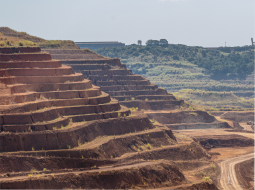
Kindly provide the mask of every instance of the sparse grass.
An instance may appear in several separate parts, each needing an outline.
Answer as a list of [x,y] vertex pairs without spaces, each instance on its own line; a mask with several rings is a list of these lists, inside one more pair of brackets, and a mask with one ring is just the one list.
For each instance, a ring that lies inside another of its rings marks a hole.
[[31,173],[35,173],[37,171],[35,169],[31,169]]
[[0,47],[13,47],[28,46],[37,46],[37,44],[31,41],[26,40],[18,38],[19,37],[6,36],[1,33],[0,34]]
[[205,178],[204,176],[203,181],[209,182],[210,181],[210,177],[208,176],[206,177]]
[[67,149],[71,149],[71,145],[67,145]]

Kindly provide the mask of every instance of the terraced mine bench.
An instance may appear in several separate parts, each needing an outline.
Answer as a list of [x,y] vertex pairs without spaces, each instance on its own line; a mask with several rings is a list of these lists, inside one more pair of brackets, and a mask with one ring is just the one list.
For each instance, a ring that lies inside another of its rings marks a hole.
[[[43,52],[37,47],[21,47],[17,48],[0,48],[0,82],[1,92],[0,99],[0,115],[1,143],[0,147],[1,151],[31,150],[32,147],[38,149],[54,149],[57,145],[46,143],[49,134],[57,137],[60,144],[66,147],[65,143],[58,135],[75,129],[77,137],[79,131],[76,126],[78,122],[89,125],[87,121],[115,118],[122,116],[128,116],[131,112],[126,108],[120,106],[118,100],[111,100],[110,95],[101,91],[100,87],[92,85],[91,81],[84,78],[81,73],[75,73],[70,66],[62,66],[60,61],[52,60],[50,54]],[[77,145],[79,139],[74,139],[68,144]],[[71,131],[69,135],[73,135]]]
[[[53,58],[60,59],[63,64],[67,65],[72,66],[75,71],[83,74],[85,78],[88,78],[93,84],[101,87],[101,89],[111,95],[111,97],[116,99],[120,101],[120,104],[124,105],[128,107],[137,107],[140,109],[144,109],[159,110],[165,109],[170,110],[178,108],[183,105],[184,101],[182,100],[176,100],[174,96],[170,94],[164,89],[158,88],[158,86],[150,83],[150,81],[139,75],[134,75],[131,70],[127,69],[125,65],[121,63],[119,59],[115,58],[114,59],[105,57],[88,50],[64,50],[48,49],[44,49],[44,51],[50,52]],[[146,96],[146,98],[142,98],[142,96]]]

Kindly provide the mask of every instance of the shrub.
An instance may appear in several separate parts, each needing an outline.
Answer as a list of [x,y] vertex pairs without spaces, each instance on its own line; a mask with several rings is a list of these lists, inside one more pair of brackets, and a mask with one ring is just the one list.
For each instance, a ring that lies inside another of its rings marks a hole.
[[46,167],[45,169],[44,167],[43,172],[47,171]]
[[210,177],[208,176],[206,177],[204,177],[203,180],[207,182],[211,181],[210,180]]
[[23,42],[19,42],[19,46],[23,46],[24,45]]
[[5,46],[5,42],[3,41],[1,41],[0,44],[0,46]]
[[148,142],[147,147],[149,149],[151,149],[151,146]]
[[31,169],[31,173],[35,173],[37,171],[35,169]]

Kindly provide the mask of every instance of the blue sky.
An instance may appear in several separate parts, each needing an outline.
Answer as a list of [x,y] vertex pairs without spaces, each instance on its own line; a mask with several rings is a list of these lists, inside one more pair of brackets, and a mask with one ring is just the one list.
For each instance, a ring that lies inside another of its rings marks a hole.
[[254,18],[255,6],[254,0],[40,0],[0,0],[0,26],[7,26],[18,31],[24,31],[32,35],[48,39],[54,39],[80,41],[119,41],[128,44],[137,43],[138,38],[142,40],[143,44],[149,39],[159,39],[166,38],[170,43],[177,44],[184,44],[194,46],[202,46],[207,47],[224,46],[226,41],[227,46],[234,46],[251,45],[250,38],[254,36]]

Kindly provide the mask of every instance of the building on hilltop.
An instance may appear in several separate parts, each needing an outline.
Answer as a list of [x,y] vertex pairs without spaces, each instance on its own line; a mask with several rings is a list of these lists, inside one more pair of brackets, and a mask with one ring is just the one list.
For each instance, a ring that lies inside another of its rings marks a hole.
[[114,47],[125,46],[125,43],[123,43],[116,41],[110,41],[108,42],[75,42],[75,44],[79,46],[81,49],[86,48],[87,48],[91,50],[99,49],[101,48]]

